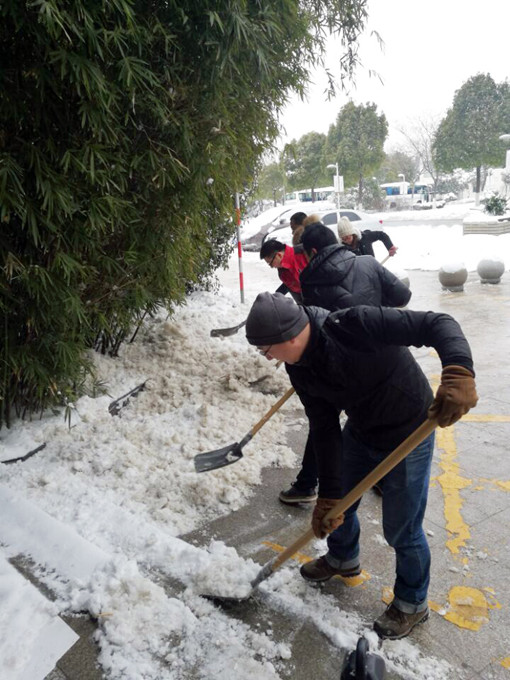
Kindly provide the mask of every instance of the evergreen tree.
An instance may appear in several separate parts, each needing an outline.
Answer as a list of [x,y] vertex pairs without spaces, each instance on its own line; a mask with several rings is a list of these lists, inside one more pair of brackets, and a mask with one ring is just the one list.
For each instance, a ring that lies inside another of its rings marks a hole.
[[282,158],[288,185],[295,189],[311,189],[313,198],[315,188],[327,183],[329,179],[324,161],[324,152],[326,135],[315,132],[308,132],[298,140],[292,140],[286,147]]
[[457,168],[468,170],[475,168],[476,172],[475,194],[481,191],[482,166],[497,166],[501,164],[502,150],[499,137],[510,124],[510,100],[508,84],[498,85],[489,74],[479,74],[468,79],[455,94],[452,107],[439,125],[433,144],[434,161],[438,169],[445,172],[450,172]]
[[336,32],[347,47],[341,67],[348,76],[356,63],[356,40],[366,18],[365,0],[326,0],[318,4],[291,0],[167,0],[48,0],[31,3],[9,0],[0,3],[0,196],[1,242],[0,305],[4,317],[0,387],[0,424],[8,422],[13,407],[19,415],[73,397],[89,370],[84,349],[92,346],[115,353],[131,326],[162,304],[169,308],[182,301],[190,287],[206,283],[220,262],[225,261],[234,229],[232,194],[249,183],[264,151],[272,145],[278,133],[278,114],[292,92],[303,93],[310,67],[321,62],[328,30]]
[[257,177],[257,181],[256,196],[259,198],[274,199],[276,192],[279,196],[285,191],[286,183],[285,173],[279,162],[274,162],[262,167]]
[[371,103],[359,105],[349,102],[340,111],[337,117],[336,123],[331,126],[328,132],[326,148],[328,163],[338,162],[340,173],[344,178],[347,185],[358,184],[358,201],[361,205],[363,190],[363,178],[374,174],[384,159],[384,145],[388,132],[388,124],[384,113],[378,114],[376,105]]

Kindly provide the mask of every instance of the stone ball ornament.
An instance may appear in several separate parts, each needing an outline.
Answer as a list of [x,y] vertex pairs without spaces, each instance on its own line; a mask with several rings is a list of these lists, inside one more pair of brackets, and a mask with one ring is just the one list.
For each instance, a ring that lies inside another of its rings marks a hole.
[[464,283],[466,282],[468,275],[467,269],[465,267],[464,263],[458,262],[460,263],[450,263],[441,266],[438,273],[439,281],[443,289],[452,292],[462,292],[464,289]]
[[487,259],[483,259],[478,263],[477,270],[480,280],[482,284],[496,284],[500,283],[503,274],[505,270],[505,265],[503,261],[495,258],[489,258]]

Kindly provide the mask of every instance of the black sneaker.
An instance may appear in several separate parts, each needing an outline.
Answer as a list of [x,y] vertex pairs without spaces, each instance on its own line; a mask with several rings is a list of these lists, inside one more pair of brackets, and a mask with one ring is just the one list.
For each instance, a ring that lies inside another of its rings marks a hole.
[[400,639],[409,635],[415,626],[426,621],[429,616],[429,612],[428,608],[422,611],[411,614],[400,611],[392,602],[388,607],[384,613],[374,622],[373,627],[380,638],[393,640]]
[[361,574],[360,563],[347,569],[339,569],[332,567],[326,559],[326,556],[322,556],[316,560],[314,560],[305,564],[300,568],[300,572],[304,579],[313,582],[324,582],[337,575],[344,577],[353,577]]
[[315,489],[301,489],[293,484],[288,490],[281,491],[279,495],[279,500],[283,503],[288,504],[309,503],[317,500],[317,494]]

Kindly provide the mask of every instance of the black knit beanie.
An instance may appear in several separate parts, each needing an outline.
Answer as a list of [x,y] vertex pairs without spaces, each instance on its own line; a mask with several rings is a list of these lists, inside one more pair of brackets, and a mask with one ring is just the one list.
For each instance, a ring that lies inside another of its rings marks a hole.
[[263,346],[281,343],[296,337],[308,323],[308,317],[302,306],[297,304],[291,299],[280,293],[263,292],[258,295],[249,313],[246,324],[246,337],[249,343],[253,345]]

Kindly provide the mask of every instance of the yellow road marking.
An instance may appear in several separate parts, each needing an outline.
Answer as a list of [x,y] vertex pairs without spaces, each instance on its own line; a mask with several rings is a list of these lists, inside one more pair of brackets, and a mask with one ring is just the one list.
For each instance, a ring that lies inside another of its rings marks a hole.
[[446,529],[451,537],[445,543],[453,554],[457,554],[460,547],[464,547],[470,536],[469,526],[464,522],[461,512],[462,506],[464,502],[460,494],[460,490],[471,485],[472,480],[462,477],[459,473],[460,465],[456,462],[457,452],[452,426],[447,428],[441,428],[436,431],[438,446],[445,452],[441,455],[439,466],[444,472],[436,478],[442,489],[444,500],[444,513],[446,521]]
[[466,422],[510,422],[510,416],[506,415],[477,414],[467,413],[469,414],[464,415],[459,423]]

